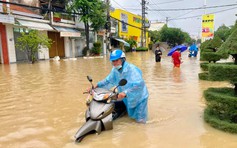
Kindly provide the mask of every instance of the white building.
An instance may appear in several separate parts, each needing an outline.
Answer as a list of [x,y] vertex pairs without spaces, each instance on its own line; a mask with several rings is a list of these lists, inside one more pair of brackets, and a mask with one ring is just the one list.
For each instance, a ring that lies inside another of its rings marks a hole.
[[152,31],[158,31],[166,24],[163,22],[154,22],[150,24],[150,26],[149,30]]

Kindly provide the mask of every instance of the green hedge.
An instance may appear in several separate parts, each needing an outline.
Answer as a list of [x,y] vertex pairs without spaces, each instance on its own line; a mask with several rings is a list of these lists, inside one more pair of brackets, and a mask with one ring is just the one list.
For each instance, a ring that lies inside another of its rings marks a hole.
[[200,51],[202,52],[216,52],[212,50],[214,49],[212,49],[205,48]]
[[237,83],[237,66],[233,63],[225,63],[227,64],[223,63],[222,64],[218,63],[220,64],[209,64],[209,79],[213,81],[230,81],[232,83]]
[[204,73],[199,73],[198,75],[200,80],[208,80],[208,72],[202,72]]
[[222,58],[222,55],[215,52],[204,52],[201,54],[200,61],[207,61],[212,62],[213,60],[214,63]]
[[200,66],[203,71],[208,71],[208,64],[210,63],[206,62],[202,62],[204,63],[200,63]]
[[234,89],[232,88],[228,88],[224,87],[226,88],[210,88],[204,91],[204,96],[207,102],[207,107],[204,112],[204,120],[210,124],[212,126],[219,129],[230,132],[237,133],[237,98],[234,94]]
[[221,119],[220,119],[216,116],[212,114],[211,110],[208,108],[206,108],[204,112],[204,120],[208,123],[215,128],[225,131],[233,133],[237,133],[237,124],[235,123],[231,123],[228,121]]
[[204,91],[204,96],[207,102],[208,107],[211,113],[216,116],[220,119],[225,120],[229,122],[237,123],[237,96],[235,96],[233,88],[228,88],[224,87],[226,88],[210,88]]
[[146,47],[140,47],[136,48],[136,51],[148,51],[148,48]]

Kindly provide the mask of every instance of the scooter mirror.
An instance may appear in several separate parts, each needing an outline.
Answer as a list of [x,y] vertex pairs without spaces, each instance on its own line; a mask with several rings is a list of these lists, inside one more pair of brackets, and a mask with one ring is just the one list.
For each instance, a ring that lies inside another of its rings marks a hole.
[[123,79],[119,81],[119,86],[123,86],[127,84],[127,80],[125,79]]
[[92,78],[89,76],[87,76],[88,81],[92,82]]

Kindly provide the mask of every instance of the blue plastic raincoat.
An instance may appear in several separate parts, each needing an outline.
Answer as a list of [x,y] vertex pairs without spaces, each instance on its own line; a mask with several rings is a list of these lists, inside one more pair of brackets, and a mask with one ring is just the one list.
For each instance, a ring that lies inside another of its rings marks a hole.
[[193,56],[196,57],[198,52],[198,46],[197,48],[196,44],[192,44],[189,49],[190,51],[190,53],[189,57]]
[[126,106],[129,117],[134,118],[137,122],[141,122],[145,123],[147,121],[148,111],[147,105],[148,97],[149,96],[147,88],[143,79],[141,70],[132,64],[129,63],[125,61],[123,65],[123,69],[120,71],[113,67],[109,75],[103,80],[97,83],[97,86],[100,87],[108,89],[112,88],[113,86],[117,86],[119,82],[122,78],[127,80],[127,84],[123,86],[118,87],[118,93],[123,92],[127,95],[126,96],[123,100]]
[[198,49],[196,45],[197,44],[192,44],[189,49],[191,51],[198,51]]

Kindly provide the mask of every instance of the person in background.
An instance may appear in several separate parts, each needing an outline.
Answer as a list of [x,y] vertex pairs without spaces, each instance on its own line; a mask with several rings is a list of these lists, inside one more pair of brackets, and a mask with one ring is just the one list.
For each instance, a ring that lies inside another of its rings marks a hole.
[[191,56],[196,57],[198,52],[198,48],[194,42],[189,48],[189,57],[193,57]]
[[114,102],[115,104],[115,112],[113,116],[113,120],[121,116],[127,111],[129,117],[136,120],[136,122],[141,123],[146,123],[148,114],[148,110],[147,103],[149,94],[145,83],[143,79],[141,70],[137,67],[135,65],[131,64],[126,61],[125,53],[121,50],[117,49],[119,50],[114,50],[110,55],[110,60],[112,63],[113,67],[111,71],[107,77],[101,81],[97,83],[96,87],[109,89],[117,85],[121,79],[125,79],[127,80],[127,84],[121,87],[118,87],[118,100]]
[[180,67],[181,61],[181,49],[179,48],[177,49],[176,50],[172,55],[172,60],[174,67],[175,69],[175,67],[178,68]]
[[136,46],[134,44],[132,47],[132,52],[136,51]]
[[194,57],[196,57],[198,53],[198,47],[196,45],[196,48],[194,50]]
[[162,51],[161,50],[159,46],[159,43],[156,47],[155,54],[155,58],[156,62],[160,62],[161,60]]

